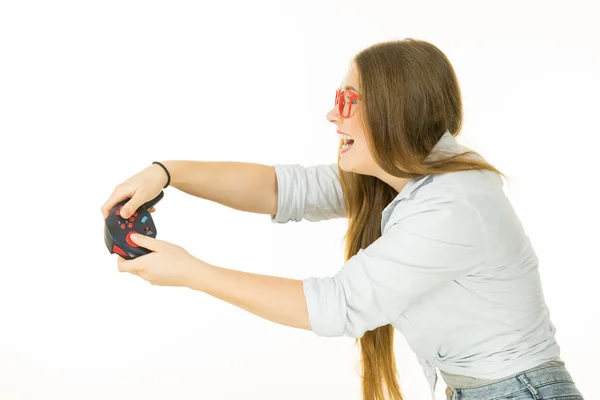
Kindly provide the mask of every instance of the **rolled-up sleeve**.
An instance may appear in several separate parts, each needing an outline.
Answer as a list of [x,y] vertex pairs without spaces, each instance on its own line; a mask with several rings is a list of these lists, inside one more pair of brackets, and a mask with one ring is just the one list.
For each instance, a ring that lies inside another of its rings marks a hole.
[[318,335],[331,337],[342,336],[361,338],[365,332],[390,323],[400,317],[410,306],[429,293],[484,264],[487,244],[485,231],[480,215],[462,195],[446,195],[415,206],[415,212],[392,222],[381,237],[349,259],[337,274],[331,277],[313,277],[302,280],[312,331]]
[[274,166],[278,185],[278,209],[276,215],[271,215],[271,221],[275,223],[285,223],[289,221],[300,221],[304,219],[310,221],[317,221],[335,218],[341,218],[345,216],[345,208],[344,201],[337,164],[328,164],[306,167],[294,164],[279,164]]

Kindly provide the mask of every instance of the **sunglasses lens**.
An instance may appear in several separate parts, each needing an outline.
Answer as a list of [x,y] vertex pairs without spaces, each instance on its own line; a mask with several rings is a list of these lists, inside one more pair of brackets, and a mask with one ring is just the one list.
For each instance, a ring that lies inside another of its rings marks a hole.
[[349,117],[351,111],[352,101],[350,97],[346,91],[344,91],[341,96],[342,100],[342,108],[341,115],[345,118]]
[[336,91],[335,104],[338,108],[340,115],[345,118],[349,117],[352,111],[352,103],[353,99],[352,99],[349,94],[346,90],[340,91],[338,88]]

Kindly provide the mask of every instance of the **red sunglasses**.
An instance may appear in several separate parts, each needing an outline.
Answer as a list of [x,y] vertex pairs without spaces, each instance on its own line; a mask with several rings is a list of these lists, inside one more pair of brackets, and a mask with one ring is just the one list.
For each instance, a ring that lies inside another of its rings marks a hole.
[[336,89],[335,104],[338,108],[340,115],[344,118],[350,117],[352,110],[352,105],[354,100],[360,100],[362,96],[352,91],[344,89],[345,90]]

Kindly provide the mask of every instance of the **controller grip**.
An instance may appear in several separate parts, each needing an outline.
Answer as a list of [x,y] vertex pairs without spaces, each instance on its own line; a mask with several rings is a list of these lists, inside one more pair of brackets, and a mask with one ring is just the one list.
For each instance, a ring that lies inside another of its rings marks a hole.
[[141,207],[142,208],[146,210],[148,210],[158,203],[164,196],[164,191],[161,191],[155,198],[143,204]]

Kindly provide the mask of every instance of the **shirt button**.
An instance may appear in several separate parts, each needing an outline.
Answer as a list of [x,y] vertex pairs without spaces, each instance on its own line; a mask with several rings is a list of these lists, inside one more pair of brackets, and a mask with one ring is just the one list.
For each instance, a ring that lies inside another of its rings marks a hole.
[[451,398],[453,394],[453,390],[449,387],[447,387],[445,393],[448,398]]

